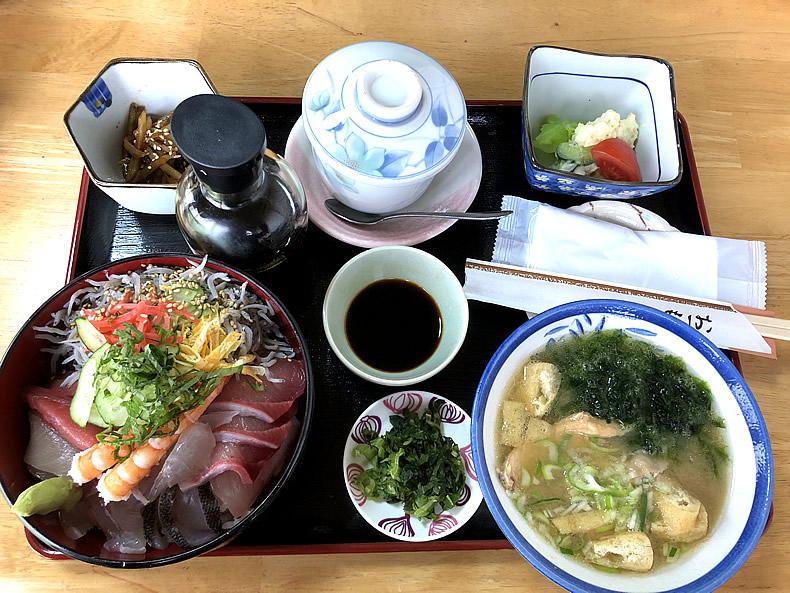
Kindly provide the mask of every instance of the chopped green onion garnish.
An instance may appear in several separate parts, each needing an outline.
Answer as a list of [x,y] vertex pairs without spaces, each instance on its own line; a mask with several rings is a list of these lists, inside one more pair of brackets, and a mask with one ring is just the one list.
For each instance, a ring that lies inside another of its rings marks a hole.
[[574,551],[568,548],[563,547],[559,547],[560,552],[566,555],[574,555]]
[[593,567],[604,572],[611,573],[620,573],[619,569],[605,566],[599,564],[591,563]]
[[639,519],[640,531],[645,531],[646,524],[647,510],[647,492],[643,492],[641,496],[640,503]]

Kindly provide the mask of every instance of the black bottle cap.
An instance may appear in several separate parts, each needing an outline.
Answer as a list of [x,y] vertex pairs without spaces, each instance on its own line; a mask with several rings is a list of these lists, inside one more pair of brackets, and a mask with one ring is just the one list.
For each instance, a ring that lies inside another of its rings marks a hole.
[[266,145],[266,134],[262,123],[253,111],[237,100],[214,94],[192,96],[180,103],[173,112],[171,119],[171,132],[176,145],[183,156],[193,167],[199,179],[208,185],[211,190],[221,193],[234,193],[243,190],[253,182],[258,174],[258,165]]

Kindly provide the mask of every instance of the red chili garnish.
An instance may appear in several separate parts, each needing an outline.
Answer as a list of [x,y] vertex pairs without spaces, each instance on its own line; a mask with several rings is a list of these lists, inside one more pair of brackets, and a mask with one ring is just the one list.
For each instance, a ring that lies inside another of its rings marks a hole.
[[[132,292],[126,292],[121,301],[112,304],[100,311],[94,310],[83,310],[82,314],[106,339],[109,343],[114,344],[120,340],[114,334],[115,330],[124,328],[124,323],[129,323],[143,334],[143,339],[136,347],[136,351],[140,351],[149,343],[158,344],[163,341],[155,330],[156,326],[168,331],[172,328],[170,314],[180,315],[191,321],[197,321],[197,317],[188,312],[181,302],[166,300],[145,300],[135,303],[126,301],[127,297]],[[174,340],[171,336],[165,343],[179,343],[183,340],[179,336]]]

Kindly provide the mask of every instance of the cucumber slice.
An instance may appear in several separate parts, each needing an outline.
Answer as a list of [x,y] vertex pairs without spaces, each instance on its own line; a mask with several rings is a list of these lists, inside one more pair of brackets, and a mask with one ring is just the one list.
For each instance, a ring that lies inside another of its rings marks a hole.
[[559,159],[573,161],[582,165],[587,165],[592,163],[593,161],[590,148],[580,146],[580,145],[570,142],[564,142],[559,144],[556,150],[556,154]]
[[110,345],[106,342],[96,350],[88,359],[83,366],[77,384],[77,388],[70,405],[70,414],[73,421],[81,427],[85,427],[91,414],[91,409],[94,402],[96,391],[94,387],[94,381],[99,363],[109,350]]
[[174,301],[185,303],[185,308],[191,315],[199,315],[201,309],[193,303],[197,302],[201,297],[205,296],[205,292],[200,288],[193,288],[182,286],[173,289],[170,294],[170,298]]
[[205,294],[201,288],[192,288],[183,286],[174,288],[171,292],[170,297],[172,300],[182,302],[190,302]]
[[93,405],[100,418],[103,420],[103,426],[123,426],[128,417],[128,413],[126,409],[122,404],[125,395],[124,390],[121,384],[109,378],[101,377],[96,386],[96,393]]
[[82,317],[78,317],[75,322],[76,328],[79,336],[84,345],[92,352],[94,352],[106,342],[106,338],[86,319]]
[[109,426],[104,420],[99,413],[95,405],[92,405],[90,411],[88,419],[88,423],[99,427],[106,428]]

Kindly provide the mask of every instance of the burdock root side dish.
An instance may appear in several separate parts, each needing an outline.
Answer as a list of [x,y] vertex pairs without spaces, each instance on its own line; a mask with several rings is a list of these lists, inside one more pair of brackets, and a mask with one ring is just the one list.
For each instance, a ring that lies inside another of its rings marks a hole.
[[172,111],[156,119],[146,112],[145,106],[132,102],[130,105],[127,124],[127,133],[123,140],[123,157],[121,161],[124,169],[124,181],[131,183],[174,184],[178,182],[185,169],[186,165],[173,140],[170,130],[170,119]]

